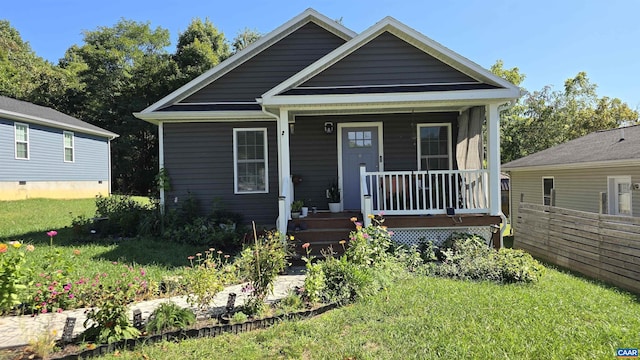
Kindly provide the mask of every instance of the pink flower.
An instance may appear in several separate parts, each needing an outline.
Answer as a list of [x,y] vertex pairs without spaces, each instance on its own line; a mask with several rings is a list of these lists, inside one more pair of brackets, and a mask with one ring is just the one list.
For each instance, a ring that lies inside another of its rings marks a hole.
[[369,234],[365,233],[363,234],[363,238],[367,239],[368,237],[369,239]]
[[50,231],[46,233],[49,237],[53,237],[57,235],[58,234],[57,231],[53,230]]
[[145,276],[146,275],[146,271],[144,269],[140,269],[140,272],[141,276]]
[[58,308],[57,311],[57,313],[62,313],[63,312],[62,308]]
[[392,231],[388,231],[388,234],[391,236],[395,235],[394,234],[394,232]]
[[26,247],[26,250],[29,252],[31,252],[35,250],[35,249],[34,245],[30,244],[29,243]]
[[44,307],[41,311],[41,313],[44,313],[42,314],[47,313],[47,309],[45,308]]
[[355,222],[355,225],[358,226],[362,226],[362,223],[360,222]]
[[303,249],[308,249],[310,247],[310,243],[304,243],[302,246]]
[[69,294],[69,298],[72,299],[74,298],[74,294]]

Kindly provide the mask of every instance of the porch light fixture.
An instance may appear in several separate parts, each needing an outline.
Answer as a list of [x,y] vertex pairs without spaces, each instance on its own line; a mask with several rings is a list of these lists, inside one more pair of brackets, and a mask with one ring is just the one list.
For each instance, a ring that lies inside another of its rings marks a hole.
[[325,134],[332,134],[334,130],[334,124],[331,122],[325,122],[324,125],[324,130]]

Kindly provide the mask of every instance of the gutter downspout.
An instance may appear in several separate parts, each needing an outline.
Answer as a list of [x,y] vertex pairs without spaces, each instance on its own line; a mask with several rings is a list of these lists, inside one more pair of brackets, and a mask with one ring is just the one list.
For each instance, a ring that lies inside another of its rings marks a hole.
[[[158,153],[159,159],[159,172],[164,170],[164,140],[163,133],[164,135],[163,126],[163,122],[159,120],[158,127],[158,135],[159,155]],[[165,194],[165,190],[163,185],[159,190],[160,200],[160,211],[163,216],[165,213],[165,201],[166,203]]]

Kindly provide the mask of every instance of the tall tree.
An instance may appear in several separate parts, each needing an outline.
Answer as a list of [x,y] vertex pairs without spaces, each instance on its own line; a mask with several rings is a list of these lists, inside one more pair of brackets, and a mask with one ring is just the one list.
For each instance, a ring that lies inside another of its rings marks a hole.
[[96,30],[84,32],[84,45],[70,48],[59,66],[66,69],[76,69],[82,86],[82,91],[70,90],[70,98],[69,111],[84,120],[120,134],[112,144],[112,162],[115,191],[126,193],[147,194],[157,170],[157,127],[132,117],[133,112],[139,111],[168,92],[172,85],[168,83],[175,78],[176,67],[165,48],[170,44],[168,31],[161,28],[151,29],[149,23],[140,23],[123,19],[112,27],[100,27]]
[[179,35],[176,52],[174,56],[175,61],[181,72],[181,82],[186,82],[205,72],[230,56],[229,46],[223,33],[219,31],[207,17],[203,22],[200,18],[195,18],[184,32]]
[[256,30],[245,28],[237,34],[232,43],[232,48],[234,54],[242,50],[248,46],[262,37],[262,34]]
[[[624,124],[638,123],[638,112],[630,108],[618,98],[598,97],[596,90],[598,85],[591,83],[585,72],[580,72],[574,77],[566,80],[563,91],[552,91],[551,87],[547,86],[540,90],[525,94],[510,110],[501,114],[501,127],[502,163],[508,162],[585,135],[595,131],[614,128]],[[491,69],[493,73],[519,85],[524,78],[517,68],[504,69],[502,61],[498,61]]]

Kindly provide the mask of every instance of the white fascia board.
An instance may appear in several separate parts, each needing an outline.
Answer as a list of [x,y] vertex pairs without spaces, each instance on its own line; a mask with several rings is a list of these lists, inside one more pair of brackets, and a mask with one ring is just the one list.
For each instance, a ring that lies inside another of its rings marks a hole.
[[591,162],[587,162],[564,164],[543,165],[516,167],[501,167],[504,172],[512,173],[520,171],[535,171],[558,170],[583,169],[604,168],[630,166],[640,166],[640,159],[626,159],[622,160],[599,161]]
[[338,105],[387,103],[426,102],[443,103],[462,102],[477,103],[480,101],[493,102],[507,102],[518,97],[519,89],[482,89],[478,90],[467,90],[428,92],[406,93],[349,94],[331,95],[280,95],[262,99],[263,106],[285,106],[308,105]]
[[137,118],[157,125],[161,122],[183,122],[187,121],[192,122],[198,121],[209,122],[233,122],[246,120],[255,121],[274,121],[274,119],[269,117],[263,112],[259,110],[254,111],[185,111],[165,112],[143,113],[134,113],[133,115]]
[[453,51],[391,17],[386,17],[341,46],[285,81],[263,94],[262,98],[269,98],[291,89],[301,84],[320,73],[355,51],[384,32],[388,31],[417,47],[426,53],[435,57],[458,70],[482,81],[512,90],[512,99],[520,98],[521,94],[520,88],[486,70],[479,65]]
[[110,140],[116,139],[119,135],[106,130],[102,131],[94,130],[49,119],[30,115],[28,115],[0,109],[0,116],[8,119],[48,126],[65,130],[72,130],[81,133],[101,136],[106,137]]
[[319,13],[313,9],[309,8],[303,12],[251,44],[246,48],[230,57],[153,104],[140,112],[142,113],[150,113],[170,103],[179,101],[191,95],[255,56],[278,41],[292,33],[302,26],[309,22],[313,22],[347,41],[354,37],[356,33],[335,21]]

